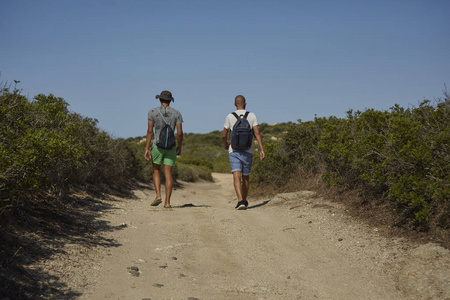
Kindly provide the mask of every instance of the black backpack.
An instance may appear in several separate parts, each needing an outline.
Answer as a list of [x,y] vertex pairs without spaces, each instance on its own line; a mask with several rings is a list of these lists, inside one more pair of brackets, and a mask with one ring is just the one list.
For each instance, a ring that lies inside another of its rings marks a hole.
[[248,150],[252,146],[253,130],[249,123],[247,119],[249,113],[248,111],[243,115],[238,116],[235,112],[231,113],[238,119],[233,127],[231,135],[231,146],[233,150]]
[[159,139],[158,143],[156,144],[158,148],[166,149],[169,150],[173,148],[176,144],[174,132],[170,125],[171,122],[177,112],[176,109],[174,112],[169,122],[166,122],[165,118],[164,117],[158,108],[157,109],[163,120],[165,124],[161,130],[160,132]]

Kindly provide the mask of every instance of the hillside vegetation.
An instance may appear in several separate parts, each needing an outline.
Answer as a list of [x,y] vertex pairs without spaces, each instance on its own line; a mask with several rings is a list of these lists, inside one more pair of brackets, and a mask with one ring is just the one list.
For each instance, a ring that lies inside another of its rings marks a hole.
[[[229,172],[228,156],[227,152],[223,149],[221,135],[220,131],[214,131],[206,134],[184,133],[183,146],[182,154],[177,159],[173,174],[175,179],[177,179],[189,182],[194,182],[200,180],[212,180],[212,172]],[[127,139],[127,143],[133,150],[134,154],[141,166],[140,177],[147,181],[151,181],[152,168],[151,164],[146,161],[143,155],[146,143],[145,136],[133,138]]]
[[81,116],[68,110],[68,104],[64,99],[51,95],[37,95],[31,102],[17,90],[11,92],[5,86],[0,93],[0,175],[0,214],[10,211],[16,211],[23,207],[33,207],[33,203],[47,196],[51,196],[61,200],[72,187],[100,186],[105,185],[114,186],[137,174],[141,167],[126,143],[120,139],[115,140],[106,133],[98,129],[96,120]]
[[[212,180],[211,172],[225,173],[231,171],[228,155],[228,152],[223,148],[222,131],[217,130],[206,134],[188,133],[184,133],[183,148],[182,155],[177,158],[176,165],[174,169],[174,177],[183,181],[194,182],[200,180]],[[145,136],[133,138],[127,139],[128,144],[133,150],[140,163],[143,168],[142,176],[147,180],[151,180],[151,164],[146,163],[143,157],[145,149]],[[275,143],[279,138],[293,123],[289,122],[272,125],[265,123],[260,124],[260,129],[263,135],[264,144],[268,144]]]
[[[450,165],[450,96],[445,92],[444,98],[432,103],[426,100],[416,108],[403,108],[397,105],[386,111],[370,109],[363,111],[348,111],[346,118],[317,118],[312,121],[269,125],[265,123],[260,124],[267,159],[262,163],[255,159],[251,178],[253,191],[279,191],[298,188],[302,183],[313,180],[340,192],[357,191],[364,204],[395,203],[395,212],[400,224],[407,224],[426,230],[430,225],[447,231],[449,227]],[[17,90],[12,91],[4,85],[0,95],[0,155],[0,213],[4,222],[10,217],[23,215],[26,207],[28,212],[41,201],[63,201],[65,195],[74,189],[107,189],[123,187],[132,182],[151,180],[151,164],[144,160],[145,136],[117,140],[97,128],[97,121],[69,111],[67,101],[52,95],[37,95],[31,102]],[[212,180],[211,172],[229,172],[228,152],[223,149],[220,130],[205,134],[185,133],[183,152],[174,170],[175,179],[187,181]]]
[[282,140],[267,146],[265,150],[267,158],[263,163],[256,162],[252,179],[259,186],[277,190],[295,186],[301,182],[316,180],[344,195],[349,195],[349,191],[357,191],[362,205],[375,209],[379,206],[390,206],[392,214],[396,215],[397,225],[413,226],[417,229],[428,230],[432,227],[448,239],[450,208],[450,97],[446,91],[443,99],[438,99],[435,103],[425,100],[416,108],[403,108],[397,105],[386,111],[370,109],[363,111],[348,111],[346,118],[327,117],[292,125],[283,136]]

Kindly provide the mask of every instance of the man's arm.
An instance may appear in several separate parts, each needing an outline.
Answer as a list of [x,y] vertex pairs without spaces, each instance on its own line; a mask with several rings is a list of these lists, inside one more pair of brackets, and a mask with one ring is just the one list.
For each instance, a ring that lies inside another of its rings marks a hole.
[[224,128],[222,133],[222,137],[225,150],[226,149],[227,150],[229,149],[228,136],[228,132],[229,130],[225,128]]
[[181,155],[182,150],[183,136],[182,123],[178,123],[177,125],[176,123],[177,133],[177,155]]
[[151,158],[150,144],[153,138],[154,133],[153,132],[153,121],[148,120],[148,128],[146,138],[146,148],[144,156],[147,161],[150,161],[152,157]]
[[261,134],[259,130],[259,126],[257,125],[256,124],[253,128],[254,134],[258,143],[260,150],[260,160],[263,161],[265,157],[265,155],[263,145],[262,138]]

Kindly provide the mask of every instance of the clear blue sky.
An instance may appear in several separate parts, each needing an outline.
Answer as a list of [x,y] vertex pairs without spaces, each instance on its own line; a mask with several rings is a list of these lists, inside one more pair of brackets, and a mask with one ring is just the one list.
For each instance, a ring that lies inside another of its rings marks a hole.
[[159,103],[154,97],[163,90],[170,90],[175,98],[174,107],[183,113],[185,132],[204,133],[222,129],[226,114],[233,110],[234,97],[240,93],[247,98],[247,109],[257,114],[259,122],[271,123],[313,119],[315,115],[344,117],[347,109],[362,110],[366,108],[387,109],[395,104],[405,107],[418,105],[421,100],[442,97],[445,84],[450,85],[450,0],[327,1],[262,1],[191,1],[187,0],[141,1],[88,1],[0,0],[0,81],[21,80],[18,86],[30,99],[40,93],[51,93],[68,101],[71,110],[85,116],[98,119],[100,127],[115,137],[133,137],[146,135],[147,111]]

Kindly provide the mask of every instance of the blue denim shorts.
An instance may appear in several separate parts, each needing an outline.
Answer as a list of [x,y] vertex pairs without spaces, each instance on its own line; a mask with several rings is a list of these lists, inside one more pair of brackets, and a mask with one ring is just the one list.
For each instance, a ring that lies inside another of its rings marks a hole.
[[229,152],[229,156],[231,167],[231,172],[239,171],[243,173],[242,174],[246,176],[250,175],[251,171],[252,162],[253,154],[243,151],[234,151],[230,153]]

